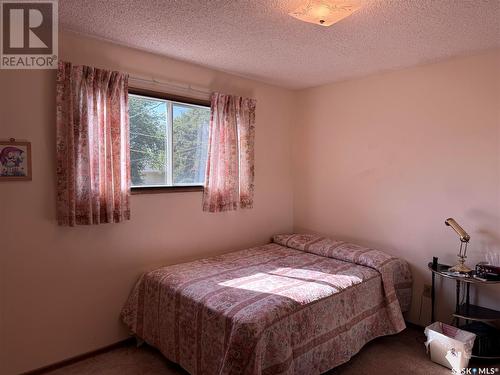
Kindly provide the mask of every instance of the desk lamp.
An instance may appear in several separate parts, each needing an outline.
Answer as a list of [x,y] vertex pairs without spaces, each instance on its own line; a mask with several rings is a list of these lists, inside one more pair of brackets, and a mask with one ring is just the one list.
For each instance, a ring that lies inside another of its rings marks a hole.
[[446,225],[451,227],[460,237],[460,247],[459,254],[457,254],[459,259],[457,264],[449,269],[449,271],[453,272],[466,273],[470,273],[472,270],[465,265],[465,263],[467,248],[470,237],[460,225],[452,218],[448,218],[445,222]]

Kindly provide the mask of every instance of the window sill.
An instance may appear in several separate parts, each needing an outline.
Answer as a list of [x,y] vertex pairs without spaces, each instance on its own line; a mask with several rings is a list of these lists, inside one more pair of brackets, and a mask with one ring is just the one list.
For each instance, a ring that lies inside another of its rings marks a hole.
[[148,194],[172,193],[189,192],[203,192],[204,188],[203,186],[159,186],[155,187],[131,187],[131,195]]

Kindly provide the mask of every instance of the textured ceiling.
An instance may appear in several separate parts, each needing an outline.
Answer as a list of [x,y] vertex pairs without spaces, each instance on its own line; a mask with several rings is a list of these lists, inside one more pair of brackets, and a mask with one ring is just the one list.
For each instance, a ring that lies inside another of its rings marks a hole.
[[302,4],[304,0],[127,0],[59,0],[60,22],[63,29],[103,38],[126,45],[290,88],[304,88],[377,72],[411,66],[454,56],[467,54],[500,46],[500,0],[364,0],[362,9],[331,27],[323,27],[298,21],[287,14]]

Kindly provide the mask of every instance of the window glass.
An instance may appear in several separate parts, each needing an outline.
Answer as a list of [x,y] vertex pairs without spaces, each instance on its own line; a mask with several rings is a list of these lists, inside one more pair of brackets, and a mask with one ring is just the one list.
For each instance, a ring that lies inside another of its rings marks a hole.
[[173,181],[174,185],[203,185],[204,180],[207,155],[208,131],[210,112],[209,108],[189,105],[181,105],[174,102],[173,109]]
[[194,105],[139,95],[129,94],[129,101],[131,174],[132,187],[165,186],[198,186],[204,183],[207,156],[208,130],[210,111],[209,107]]

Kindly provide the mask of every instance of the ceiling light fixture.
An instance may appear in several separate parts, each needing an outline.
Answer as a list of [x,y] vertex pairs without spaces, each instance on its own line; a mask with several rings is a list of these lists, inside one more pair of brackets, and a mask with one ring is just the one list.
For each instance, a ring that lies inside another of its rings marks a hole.
[[293,17],[303,21],[323,26],[329,26],[349,16],[359,9],[361,8],[360,1],[356,0],[347,1],[345,0],[308,0],[305,4],[289,14]]

